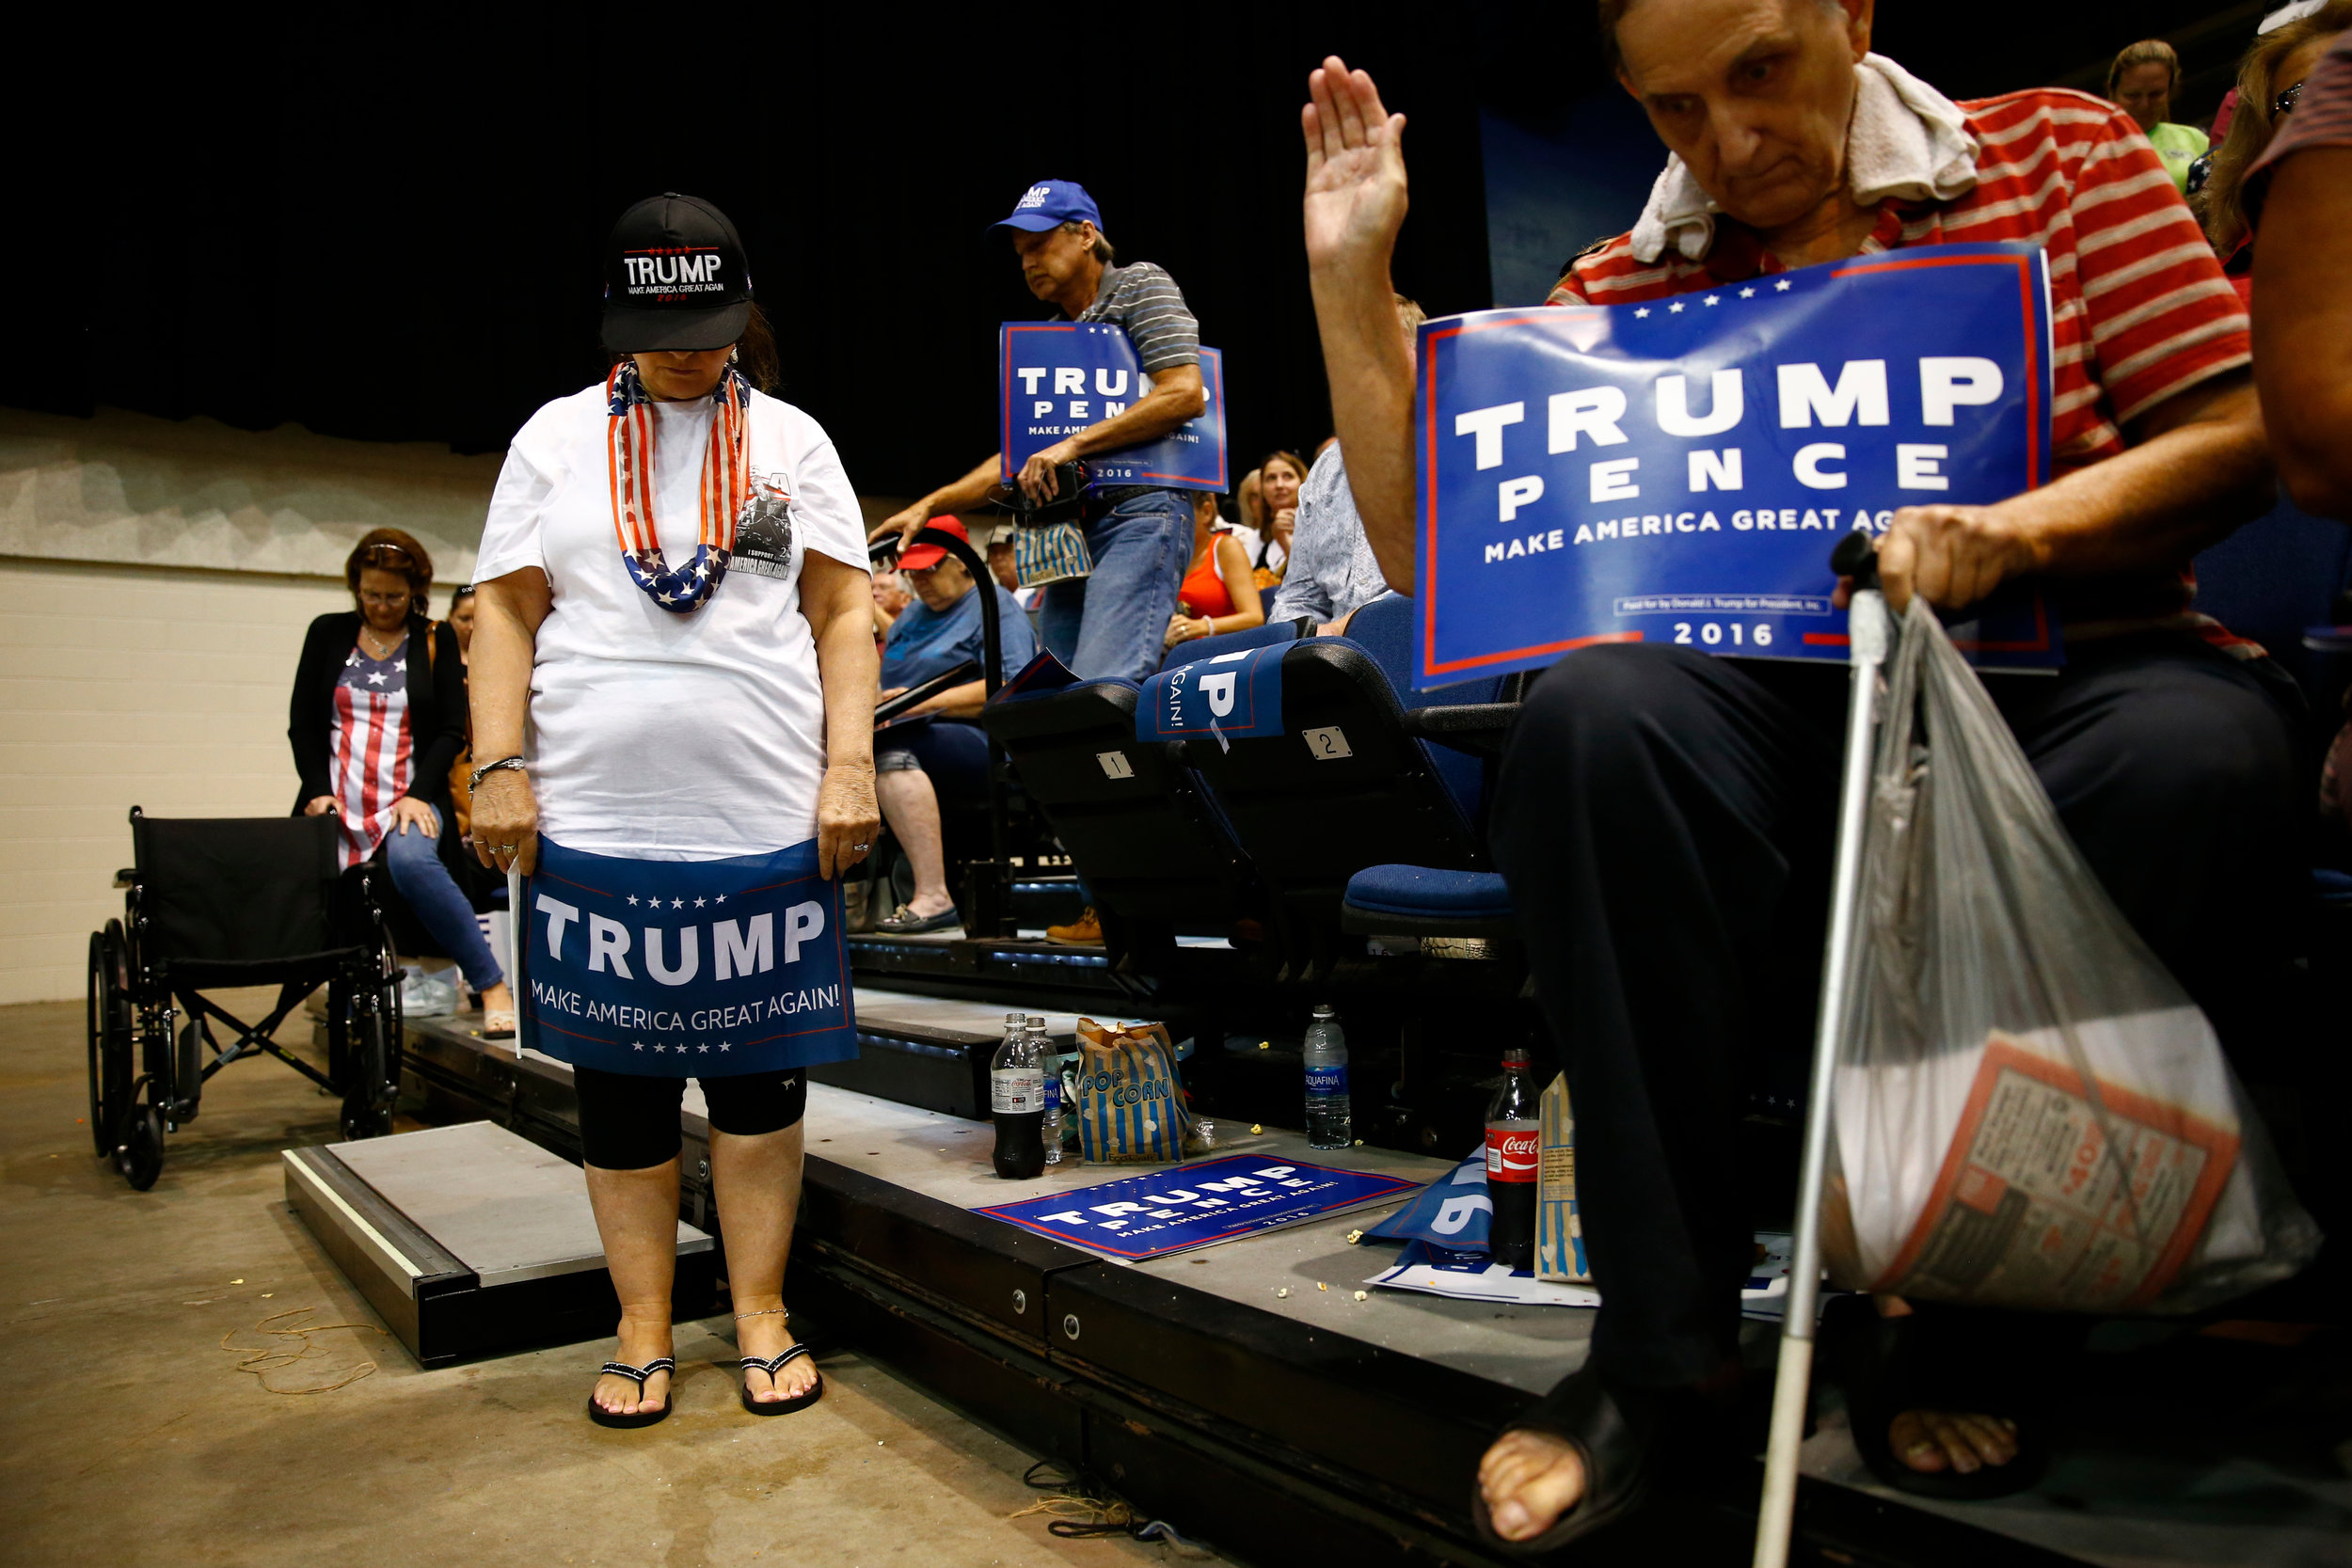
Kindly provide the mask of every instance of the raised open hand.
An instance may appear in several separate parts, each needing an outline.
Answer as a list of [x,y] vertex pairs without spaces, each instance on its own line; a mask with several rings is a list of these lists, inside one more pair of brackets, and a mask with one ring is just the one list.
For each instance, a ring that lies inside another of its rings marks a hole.
[[1306,244],[1311,269],[1374,261],[1385,271],[1407,208],[1406,176],[1400,144],[1406,117],[1388,113],[1369,74],[1359,70],[1351,72],[1335,55],[1309,75],[1311,103],[1302,108],[1302,129],[1308,155],[1304,210]]

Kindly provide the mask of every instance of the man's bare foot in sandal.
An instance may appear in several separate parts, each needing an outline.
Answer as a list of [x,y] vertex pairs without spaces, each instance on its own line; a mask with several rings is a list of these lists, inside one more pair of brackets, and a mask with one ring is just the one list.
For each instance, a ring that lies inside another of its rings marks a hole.
[[1901,1463],[1913,1471],[1926,1475],[1952,1472],[1962,1475],[2009,1464],[2019,1452],[2017,1423],[2008,1418],[1982,1413],[1923,1409],[1900,1412],[1889,1423],[1889,1446]]
[[1531,1430],[1508,1431],[1487,1449],[1480,1464],[1479,1481],[1496,1534],[1508,1542],[1529,1541],[1546,1532],[1582,1497],[1585,1487],[1584,1464],[1577,1450],[1562,1439]]
[[[739,1307],[737,1315],[738,1347],[744,1361],[771,1362],[798,1343],[788,1330],[788,1315],[778,1303],[771,1302]],[[806,1397],[818,1385],[820,1376],[812,1358],[804,1353],[786,1362],[772,1373],[746,1364],[743,1368],[745,1395],[751,1403],[763,1405],[779,1404]]]
[[672,1356],[672,1327],[668,1315],[632,1315],[625,1310],[619,1328],[614,1363],[639,1369],[653,1368],[642,1385],[630,1377],[609,1370],[599,1376],[591,1393],[591,1403],[610,1417],[646,1418],[666,1414],[673,1376],[667,1365],[653,1366]]

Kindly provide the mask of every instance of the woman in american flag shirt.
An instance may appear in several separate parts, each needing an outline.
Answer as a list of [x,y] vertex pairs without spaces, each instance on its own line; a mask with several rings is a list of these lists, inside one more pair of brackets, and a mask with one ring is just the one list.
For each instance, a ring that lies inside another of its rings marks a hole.
[[511,1037],[515,1027],[513,997],[468,902],[437,851],[447,813],[449,768],[465,741],[465,667],[453,627],[425,619],[433,564],[421,544],[401,530],[379,529],[365,535],[345,562],[355,610],[320,616],[310,627],[294,683],[289,732],[301,782],[297,811],[339,817],[342,866],[359,865],[383,847],[393,885],[439,949],[457,960],[469,987],[483,994],[485,1037]]

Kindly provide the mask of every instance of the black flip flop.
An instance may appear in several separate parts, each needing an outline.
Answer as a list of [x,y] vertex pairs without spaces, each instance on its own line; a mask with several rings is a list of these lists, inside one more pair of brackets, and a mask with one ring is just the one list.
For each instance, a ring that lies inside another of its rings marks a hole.
[[[609,1411],[597,1404],[592,1393],[587,1402],[589,1418],[596,1424],[611,1428],[632,1429],[649,1426],[667,1418],[674,1403],[674,1397],[666,1397],[660,1410],[648,1414],[642,1410],[632,1415]],[[657,1357],[641,1367],[610,1361],[600,1369],[600,1372],[624,1376],[637,1384],[642,1398],[644,1384],[657,1372],[670,1372],[675,1386],[675,1363],[671,1356]]]
[[[1883,1317],[1866,1294],[1833,1300],[1823,1318],[1824,1334],[1836,1347],[1833,1365],[1845,1396],[1854,1447],[1880,1482],[1899,1491],[1947,1500],[1984,1500],[2026,1491],[2042,1479],[2049,1458],[2042,1415],[2048,1374],[2029,1332],[2003,1332],[2009,1325],[1987,1314],[1927,1307],[1903,1316]],[[2015,1423],[2018,1452],[2010,1462],[1963,1474],[1952,1468],[1932,1472],[1914,1470],[1895,1453],[1888,1430],[1897,1414],[1920,1409],[1968,1411],[2005,1417]]]
[[1471,1507],[1476,1529],[1485,1544],[1512,1556],[1537,1557],[1554,1551],[1634,1512],[1647,1497],[1675,1394],[1606,1384],[1596,1370],[1588,1369],[1570,1375],[1504,1430],[1536,1432],[1561,1439],[1579,1452],[1587,1480],[1583,1495],[1547,1532],[1525,1541],[1505,1540],[1495,1530],[1480,1484],[1473,1479]]
[[[821,1372],[818,1372],[816,1382],[803,1394],[778,1401],[761,1402],[755,1399],[746,1380],[739,1391],[742,1406],[752,1414],[764,1417],[790,1414],[805,1408],[818,1401],[825,1390]],[[739,1364],[746,1372],[755,1370],[763,1371],[773,1380],[780,1370],[792,1360],[811,1354],[806,1344],[796,1344],[772,1358],[741,1357]]]

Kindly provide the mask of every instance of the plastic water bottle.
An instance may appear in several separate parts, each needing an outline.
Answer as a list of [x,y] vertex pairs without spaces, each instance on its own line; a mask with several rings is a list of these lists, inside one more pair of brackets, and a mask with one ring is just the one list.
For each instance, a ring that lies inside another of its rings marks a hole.
[[1304,1040],[1306,1132],[1311,1147],[1321,1149],[1343,1148],[1353,1145],[1352,1105],[1349,1088],[1347,1054],[1343,1034],[1333,1008],[1327,1004],[1317,1006]]
[[1063,1164],[1066,1118],[1063,1101],[1063,1083],[1060,1058],[1054,1049],[1042,1017],[1033,1015],[1026,1019],[1025,1031],[1037,1047],[1042,1076],[1043,1113],[1041,1130],[1044,1166],[1053,1167]]
[[1039,1040],[1029,1033],[1024,1013],[1007,1015],[1005,1037],[992,1062],[991,1080],[992,1112],[996,1136],[992,1161],[996,1174],[1003,1179],[1023,1180],[1041,1175],[1045,1160],[1040,1133],[1044,1111],[1043,1073]]

